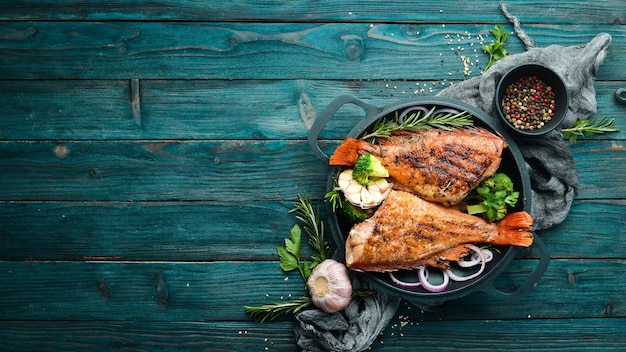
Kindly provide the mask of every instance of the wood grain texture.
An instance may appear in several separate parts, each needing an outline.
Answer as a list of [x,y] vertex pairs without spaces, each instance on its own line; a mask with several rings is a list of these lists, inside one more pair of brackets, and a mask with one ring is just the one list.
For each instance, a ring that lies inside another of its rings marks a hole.
[[[286,274],[280,269],[278,261],[265,262],[231,261],[205,262],[80,262],[0,262],[0,293],[4,299],[0,304],[3,320],[81,321],[85,320],[112,321],[118,320],[191,322],[196,321],[250,321],[242,308],[246,305],[260,305],[265,303],[286,301],[302,296],[305,287],[297,272]],[[626,318],[626,298],[623,294],[626,275],[626,262],[622,259],[554,259],[537,286],[522,301],[506,302],[480,292],[448,302],[440,312],[422,312],[414,306],[411,316],[424,320],[465,320],[526,319],[529,314],[536,318]],[[537,264],[534,259],[515,259],[494,284],[497,288],[506,292],[519,286]]]
[[[299,222],[288,212],[293,206],[288,202],[181,202],[139,202],[31,203],[0,203],[0,240],[3,250],[3,260],[87,260],[166,261],[273,260],[277,258],[276,247],[282,244],[292,226]],[[302,254],[311,254],[306,247]]]
[[[70,1],[25,1],[4,4],[0,18],[9,19],[39,20],[44,19],[79,20],[166,20],[221,21],[252,21],[260,19],[277,22],[292,21],[336,21],[349,22],[353,21],[442,22],[468,22],[467,14],[472,13],[471,20],[477,22],[504,22],[499,3],[487,0],[461,2],[452,0],[408,2],[398,0],[382,2],[372,0],[360,1],[338,1],[326,0],[313,2],[302,0],[289,1],[289,4],[279,1],[266,1],[261,4],[257,1],[243,0],[225,2],[205,1],[151,1],[148,6],[142,2],[110,1],[94,0],[81,2],[80,7]],[[524,22],[581,23],[605,23],[626,24],[623,3],[618,0],[603,1],[598,3],[571,1],[561,1],[557,2],[511,0],[506,2],[508,9]]]
[[[82,260],[103,261],[115,260],[134,261],[255,261],[276,260],[276,247],[282,244],[293,224],[300,224],[289,211],[292,207],[291,202],[198,202],[181,201],[171,202],[0,202],[0,243],[2,247],[2,259],[6,261],[78,261]],[[549,249],[552,258],[595,259],[624,259],[624,253],[613,248],[623,246],[626,238],[626,203],[622,200],[603,200],[576,201],[565,223],[539,233]],[[315,205],[320,206],[321,216],[327,223],[328,215],[318,200]],[[585,246],[572,246],[572,237],[581,242]],[[331,234],[327,231],[326,240],[333,245]],[[302,254],[309,255],[310,251],[306,245]]]
[[[356,97],[372,105],[380,107],[406,99],[426,99],[453,84],[454,80],[443,79],[429,80],[352,80],[346,81],[326,80],[141,80],[137,82],[137,111],[133,113],[130,80],[20,80],[0,83],[0,100],[7,103],[0,106],[0,140],[56,140],[183,139],[306,139],[310,126],[319,113],[337,97],[346,94]],[[624,108],[615,101],[614,92],[623,86],[622,81],[596,81],[597,112],[592,117],[608,116],[616,118],[616,126],[621,132],[592,137],[596,139],[626,139],[626,119],[618,118],[624,114]],[[365,116],[362,109],[348,105],[338,111],[321,134],[321,139],[341,139]],[[445,64],[451,67],[462,67],[461,62]]]
[[0,181],[0,200],[77,200],[84,201],[107,200],[140,201],[144,200],[161,201],[188,200],[219,201],[280,200],[293,199],[299,194],[323,195],[328,174],[326,170],[314,156],[304,141],[180,141],[107,142],[38,142],[0,143],[0,154],[4,156],[0,164],[0,171],[4,176]]
[[[223,352],[260,350],[292,352],[297,349],[293,336],[291,323],[279,322],[260,324],[241,322],[178,322],[174,323],[121,321],[117,322],[66,322],[59,324],[43,321],[26,321],[12,323],[0,322],[0,339],[5,341],[4,346],[12,351],[32,351],[34,347],[39,351],[117,351],[121,350],[144,351],[210,351]],[[470,320],[451,323],[446,321],[425,321],[402,318],[394,318],[389,326],[373,344],[373,351],[412,351],[418,346],[420,351],[460,350],[469,348],[497,352],[502,351],[502,345],[516,351],[560,350],[577,351],[622,351],[626,346],[626,341],[621,333],[624,319],[539,319],[474,321]]]
[[[412,24],[394,23],[275,23],[270,25],[259,23],[119,22],[22,22],[6,21],[0,27],[0,77],[7,79],[163,79],[171,78],[222,79],[417,79],[436,80],[445,77],[455,79],[465,78],[462,64],[455,70],[445,67],[445,60],[461,63],[460,55],[465,55],[478,66],[473,72],[478,73],[487,62],[488,57],[480,49],[481,42],[488,41],[491,24],[425,24],[416,29]],[[615,42],[625,41],[626,28],[616,25],[579,25],[565,26],[538,24],[530,24],[523,29],[541,46],[556,44],[567,46],[585,44],[602,31],[612,35]],[[623,62],[613,58],[626,56],[623,46],[615,46],[598,75],[598,79],[625,79]],[[506,48],[513,53],[524,51],[519,41],[510,40]]]
[[[180,1],[26,0],[0,3],[0,351],[297,351],[291,317],[263,324],[252,323],[242,306],[289,300],[305,292],[298,273],[283,273],[275,252],[297,220],[288,212],[297,195],[310,195],[318,206],[326,190],[327,170],[314,156],[305,141],[312,122],[333,99],[347,93],[379,108],[405,98],[429,97],[452,84],[480,75],[488,57],[479,46],[491,40],[489,31],[497,23],[512,31],[497,1],[330,1]],[[581,184],[567,220],[539,234],[550,252],[551,263],[536,287],[520,302],[506,302],[480,292],[449,302],[438,310],[425,311],[405,301],[371,351],[509,350],[528,351],[625,351],[626,283],[626,175],[626,123],[624,106],[616,103],[613,93],[626,83],[626,8],[621,0],[594,2],[509,0],[507,6],[539,46],[584,44],[602,31],[613,36],[613,47],[596,75],[597,116],[615,117],[621,132],[581,139],[570,145]],[[344,106],[320,134],[320,145],[328,154],[365,114],[356,106]],[[507,292],[520,286],[539,261],[535,252],[515,259],[493,285]],[[505,47],[513,54],[525,50],[513,35]],[[469,58],[471,72],[465,73],[463,59]]]
[[[0,172],[5,176],[0,179],[0,201],[51,201],[165,201],[182,200],[205,201],[293,200],[297,194],[308,194],[319,200],[325,194],[328,171],[321,162],[316,159],[305,141],[280,140],[220,141],[174,141],[55,142],[0,142]],[[583,199],[621,199],[626,192],[626,166],[621,162],[626,143],[622,140],[609,141],[596,140],[577,143],[572,146],[580,178],[579,197]],[[321,143],[330,153],[338,143]]]

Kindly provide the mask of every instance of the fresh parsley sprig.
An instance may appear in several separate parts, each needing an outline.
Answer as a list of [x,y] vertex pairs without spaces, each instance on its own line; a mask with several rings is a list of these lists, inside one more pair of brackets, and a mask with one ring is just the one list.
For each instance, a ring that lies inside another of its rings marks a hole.
[[504,47],[509,36],[509,34],[503,27],[499,25],[495,25],[489,32],[494,36],[495,40],[488,44],[482,46],[482,50],[489,55],[489,60],[486,66],[483,71],[487,71],[495,61],[499,60],[510,54]]
[[592,136],[598,134],[602,134],[612,132],[619,132],[620,130],[614,127],[615,119],[604,116],[598,120],[599,119],[581,119],[576,121],[573,127],[565,129],[562,129],[563,136],[571,142],[574,142],[579,137]]
[[360,138],[372,141],[378,138],[385,138],[390,136],[393,132],[401,130],[415,130],[436,128],[440,129],[449,130],[453,127],[469,126],[473,125],[472,116],[470,113],[463,111],[456,113],[447,112],[435,113],[437,108],[433,107],[428,112],[418,111],[408,114],[400,121],[397,111],[392,118],[384,118],[377,121],[374,125],[369,133]]
[[294,225],[290,231],[289,238],[284,239],[285,245],[277,247],[277,251],[280,259],[280,266],[283,271],[287,272],[298,269],[302,278],[306,281],[311,272],[311,267],[306,260],[301,261],[300,257],[301,243],[301,230],[298,225]]

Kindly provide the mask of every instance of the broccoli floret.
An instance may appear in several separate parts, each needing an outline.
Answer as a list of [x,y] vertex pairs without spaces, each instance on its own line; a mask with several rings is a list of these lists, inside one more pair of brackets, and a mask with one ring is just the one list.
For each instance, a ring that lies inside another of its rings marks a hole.
[[478,202],[467,206],[467,213],[474,215],[479,214],[489,222],[500,220],[507,214],[508,208],[516,205],[519,197],[519,192],[514,191],[512,180],[505,173],[496,173],[491,177],[481,182],[466,198],[470,203]]
[[485,186],[495,191],[505,190],[509,192],[513,192],[513,183],[511,179],[507,175],[503,173],[496,173],[491,177],[483,181]]
[[358,158],[356,162],[352,171],[352,176],[359,184],[364,185],[368,185],[370,182],[370,178],[382,178],[390,176],[387,170],[382,164],[380,160],[371,154],[368,153],[363,155]]

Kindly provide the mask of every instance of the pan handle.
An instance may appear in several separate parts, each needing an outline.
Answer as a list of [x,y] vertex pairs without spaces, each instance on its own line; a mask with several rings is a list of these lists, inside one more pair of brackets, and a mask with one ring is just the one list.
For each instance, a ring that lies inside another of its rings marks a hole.
[[511,302],[514,302],[522,298],[527,294],[535,287],[539,280],[545,272],[548,266],[550,260],[549,257],[549,253],[543,242],[536,234],[533,241],[533,247],[539,251],[539,261],[537,265],[524,282],[518,289],[512,292],[505,292],[495,288],[493,285],[493,281],[482,291],[496,298]]
[[319,145],[319,140],[318,140],[320,132],[325,128],[329,121],[342,106],[348,104],[353,104],[362,108],[366,114],[366,117],[370,117],[377,112],[378,108],[350,95],[342,95],[333,100],[318,116],[314,122],[308,134],[308,142],[309,146],[312,150],[317,158],[323,162],[328,163],[329,157],[321,149]]

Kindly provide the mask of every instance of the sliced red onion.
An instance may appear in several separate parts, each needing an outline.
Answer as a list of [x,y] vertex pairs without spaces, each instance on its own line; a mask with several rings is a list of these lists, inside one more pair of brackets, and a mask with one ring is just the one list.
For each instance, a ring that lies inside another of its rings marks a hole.
[[[466,260],[461,260],[457,261],[458,266],[463,268],[467,268],[472,267],[481,263],[481,259],[479,256],[477,251],[473,251],[470,256],[470,259]],[[491,250],[487,249],[481,249],[482,255],[483,253],[484,260],[486,263],[491,261],[493,258],[493,253]]]
[[486,261],[482,251],[479,247],[472,245],[467,246],[478,256],[481,265],[478,271],[472,274],[464,276],[460,276],[454,273],[452,270],[448,269],[445,270],[446,274],[450,277],[451,280],[458,281],[466,281],[474,278],[481,274],[484,270]]
[[475,266],[481,263],[480,258],[477,254],[475,256],[473,251],[472,254],[468,260],[461,260],[457,261],[458,266],[463,268],[467,268]]
[[406,117],[409,113],[416,112],[422,112],[426,115],[429,111],[426,107],[420,106],[415,106],[406,109],[399,115],[398,119],[398,123],[402,124],[403,122],[404,117]]
[[445,271],[442,271],[443,282],[440,284],[433,284],[428,281],[429,277],[428,271],[429,271],[427,266],[420,267],[418,272],[418,276],[423,288],[431,292],[440,292],[444,291],[447,287],[449,283],[450,278]]
[[[407,282],[399,279],[391,272],[388,273],[392,282],[401,287],[408,288],[415,288],[421,286],[426,290],[432,292],[443,292],[447,287],[450,280],[461,282],[472,279],[483,273],[487,262],[490,262],[494,256],[492,251],[488,249],[482,249],[474,245],[467,245],[472,251],[469,260],[461,260],[457,262],[460,268],[469,268],[480,264],[480,268],[475,272],[471,274],[463,276],[457,274],[453,271],[449,269],[443,270],[426,266],[422,266],[417,269],[419,282]],[[430,274],[431,269],[441,270],[443,281],[441,284],[433,284],[429,282]]]
[[395,277],[395,275],[391,272],[388,273],[391,279],[396,285],[407,288],[413,288],[421,286],[421,282],[406,282],[399,279]]
[[433,115],[444,114],[457,115],[461,113],[461,111],[451,108],[441,108],[434,111]]
[[494,256],[492,251],[488,249],[484,248],[485,249],[481,249],[481,251],[485,259],[485,262],[490,262],[493,258]]

